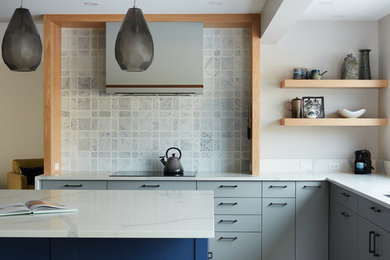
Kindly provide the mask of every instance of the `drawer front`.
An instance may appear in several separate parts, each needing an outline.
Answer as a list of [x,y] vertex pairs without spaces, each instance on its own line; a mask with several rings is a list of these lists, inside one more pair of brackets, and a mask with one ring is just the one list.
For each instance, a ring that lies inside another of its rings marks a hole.
[[100,190],[106,190],[107,188],[107,181],[83,181],[85,180],[79,181],[72,180],[68,181],[48,181],[44,180],[43,182],[42,180],[42,189],[47,190]]
[[358,196],[355,194],[342,188],[337,186],[338,185],[331,185],[331,198],[345,207],[353,211],[357,212],[358,208]]
[[261,259],[261,233],[221,233],[215,232],[215,239],[209,239],[209,254],[212,260],[257,260]]
[[364,198],[360,197],[359,198],[359,202],[358,209],[359,215],[369,220],[373,223],[382,228],[390,232],[390,210],[376,203]]
[[111,190],[196,190],[196,181],[108,181],[108,189]]
[[197,181],[197,190],[214,190],[214,197],[261,197],[261,182],[255,182],[257,181],[249,182],[241,182],[237,181],[235,182],[231,181],[227,182],[219,182]]
[[215,198],[214,201],[215,210],[215,214],[261,214],[261,198]]
[[263,197],[295,197],[295,182],[263,182]]
[[215,218],[215,230],[216,232],[225,231],[230,232],[234,231],[243,232],[260,232],[261,230],[261,216],[259,215],[215,215],[214,220]]

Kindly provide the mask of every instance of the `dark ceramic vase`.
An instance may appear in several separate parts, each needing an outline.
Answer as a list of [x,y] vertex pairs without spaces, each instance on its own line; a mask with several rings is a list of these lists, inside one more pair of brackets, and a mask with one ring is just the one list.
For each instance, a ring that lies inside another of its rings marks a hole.
[[359,79],[371,79],[370,67],[369,52],[372,50],[368,49],[363,49],[358,51],[360,51],[360,58],[359,75]]

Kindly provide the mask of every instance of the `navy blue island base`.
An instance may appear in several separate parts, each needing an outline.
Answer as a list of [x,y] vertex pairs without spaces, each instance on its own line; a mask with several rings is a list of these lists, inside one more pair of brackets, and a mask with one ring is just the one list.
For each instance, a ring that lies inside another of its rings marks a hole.
[[208,260],[208,247],[207,239],[177,239],[166,238],[162,239],[158,238],[0,238],[0,259],[9,260],[33,259],[46,260],[131,260]]

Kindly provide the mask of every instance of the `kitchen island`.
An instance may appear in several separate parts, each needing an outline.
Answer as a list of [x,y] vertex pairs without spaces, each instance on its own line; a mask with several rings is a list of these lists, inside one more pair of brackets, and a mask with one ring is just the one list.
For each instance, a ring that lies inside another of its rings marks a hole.
[[207,238],[214,238],[214,213],[213,192],[209,191],[98,191],[85,190],[65,191],[28,191],[5,190],[0,192],[0,205],[24,202],[31,200],[42,200],[52,202],[62,202],[80,210],[76,213],[0,217],[0,249],[5,259],[82,259],[195,259],[199,260],[207,259]]

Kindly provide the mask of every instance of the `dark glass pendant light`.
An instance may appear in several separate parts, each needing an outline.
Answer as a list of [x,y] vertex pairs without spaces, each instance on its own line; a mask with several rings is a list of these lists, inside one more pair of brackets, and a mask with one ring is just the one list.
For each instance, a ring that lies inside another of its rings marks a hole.
[[122,70],[133,72],[141,72],[147,70],[154,58],[154,49],[153,40],[147,24],[141,9],[135,7],[135,0],[134,3],[134,7],[129,9],[123,21],[115,43],[115,57]]
[[41,62],[42,52],[42,44],[40,36],[34,23],[31,15],[28,9],[24,9],[22,5],[15,10],[6,30],[2,43],[2,56],[5,63],[10,70],[22,72],[35,71]]

